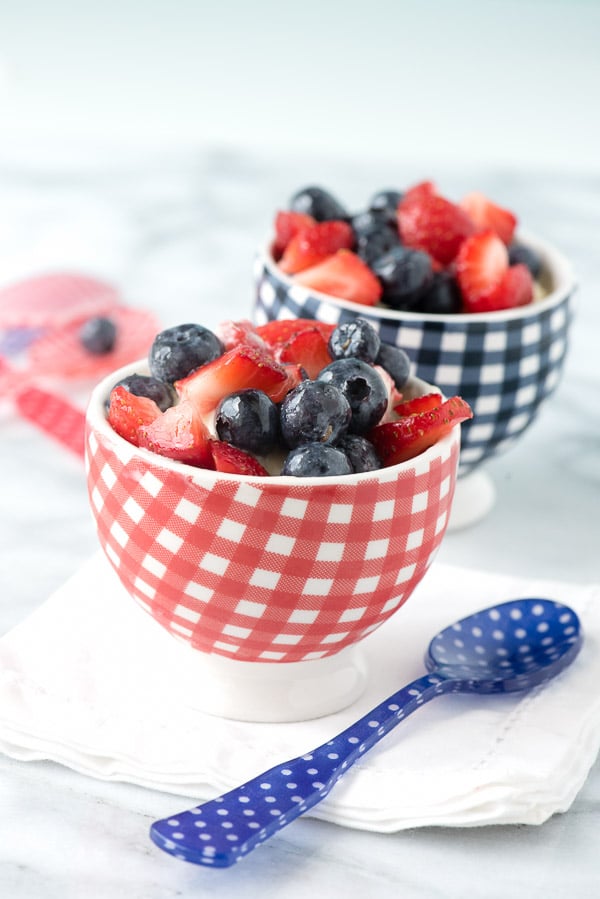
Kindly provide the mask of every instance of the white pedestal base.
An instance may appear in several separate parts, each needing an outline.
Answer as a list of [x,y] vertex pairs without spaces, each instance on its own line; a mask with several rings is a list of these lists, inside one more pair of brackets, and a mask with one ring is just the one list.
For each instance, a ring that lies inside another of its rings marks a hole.
[[367,682],[365,660],[357,647],[349,646],[335,655],[322,659],[288,663],[269,663],[247,662],[190,650],[186,673],[194,685],[193,706],[206,713],[220,717],[253,722],[291,722],[307,720],[334,713],[348,706],[362,694]]
[[470,474],[458,478],[447,531],[455,531],[473,525],[487,516],[495,504],[496,492],[494,484],[490,476],[485,472],[476,470]]

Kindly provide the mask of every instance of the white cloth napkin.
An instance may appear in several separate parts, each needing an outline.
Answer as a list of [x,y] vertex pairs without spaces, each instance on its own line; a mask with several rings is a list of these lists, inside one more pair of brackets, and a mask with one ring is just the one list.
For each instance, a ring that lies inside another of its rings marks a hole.
[[348,771],[344,779],[310,814],[346,826],[384,832],[425,825],[465,826],[498,823],[541,823],[554,813],[567,810],[580,789],[600,748],[600,586],[583,586],[502,576],[434,563],[416,592],[402,609],[363,643],[371,674],[367,692],[349,709],[317,720],[290,724],[248,724],[208,716],[195,708],[194,700],[203,684],[191,680],[182,647],[128,597],[102,555],[94,556],[32,615],[0,640],[0,750],[19,760],[50,759],[97,778],[126,781],[189,796],[191,800],[209,799],[275,764],[304,753],[331,737],[399,687],[425,672],[422,657],[431,637],[441,628],[471,612],[506,599],[525,596],[547,597],[571,605],[580,616],[585,634],[583,649],[573,665],[555,680],[524,695],[476,697],[456,694],[442,697],[418,710]]

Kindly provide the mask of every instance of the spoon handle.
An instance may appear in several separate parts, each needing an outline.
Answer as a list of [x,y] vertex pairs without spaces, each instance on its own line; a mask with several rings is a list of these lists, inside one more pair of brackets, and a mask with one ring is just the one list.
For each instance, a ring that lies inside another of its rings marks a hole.
[[298,758],[281,763],[225,794],[192,809],[154,823],[150,831],[151,838],[162,849],[183,860],[214,867],[227,867],[238,861],[252,850],[323,799],[350,766],[411,713],[436,696],[456,689],[457,682],[432,673],[421,677],[401,689],[325,744]]

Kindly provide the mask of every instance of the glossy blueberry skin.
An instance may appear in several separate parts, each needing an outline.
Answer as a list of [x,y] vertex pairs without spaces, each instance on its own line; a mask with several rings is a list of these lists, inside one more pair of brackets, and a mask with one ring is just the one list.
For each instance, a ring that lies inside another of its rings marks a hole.
[[284,443],[291,449],[306,443],[334,444],[345,434],[349,426],[352,414],[348,401],[336,385],[322,381],[305,380],[287,394],[280,407],[280,418],[281,432]]
[[122,379],[113,386],[122,386],[132,394],[137,396],[146,397],[154,401],[163,412],[174,404],[175,398],[174,392],[170,386],[164,382],[153,377],[135,373]]
[[179,325],[162,331],[156,337],[149,352],[149,365],[151,374],[158,379],[171,383],[185,377],[202,365],[215,359],[222,355],[224,348],[218,337],[210,330],[200,325],[191,323]]
[[390,189],[378,191],[371,199],[369,205],[370,210],[381,211],[385,213],[389,221],[395,224],[397,219],[397,208],[399,203],[403,196],[402,192]]
[[372,267],[376,261],[400,245],[400,238],[397,228],[388,225],[384,223],[374,224],[360,232],[356,236],[356,245],[355,250],[357,254],[366,264]]
[[290,451],[284,462],[281,474],[298,477],[316,477],[345,475],[352,473],[352,465],[344,452],[329,445],[318,443],[310,443],[298,447]]
[[79,332],[79,339],[86,350],[93,355],[104,355],[112,351],[115,345],[117,334],[117,329],[115,324],[111,319],[104,317],[95,317],[86,321],[82,326]]
[[337,219],[348,220],[348,212],[334,196],[319,186],[309,186],[298,191],[292,198],[290,202],[290,210],[310,215],[318,222]]
[[451,314],[460,312],[463,304],[460,289],[456,280],[451,274],[445,272],[435,273],[432,283],[419,300],[417,308],[424,313]]
[[541,259],[537,253],[529,247],[516,243],[512,243],[509,248],[509,261],[510,265],[519,264],[525,264],[529,270],[533,278],[538,278],[541,272],[542,266]]
[[383,287],[382,302],[393,309],[402,310],[408,310],[415,309],[421,297],[431,284],[433,280],[433,271],[430,257],[426,253],[398,246],[392,249],[374,262],[372,267],[375,274],[379,279]]
[[393,379],[397,389],[401,390],[404,386],[410,374],[410,360],[406,352],[402,349],[393,345],[388,344],[381,342],[380,349],[376,361],[376,365],[381,365]]
[[352,217],[350,223],[354,231],[357,236],[371,231],[375,229],[387,228],[393,231],[393,223],[390,222],[389,216],[385,210],[374,210],[370,209],[359,212]]
[[336,386],[347,399],[353,413],[348,428],[348,433],[364,434],[380,421],[387,407],[388,397],[386,387],[380,375],[371,365],[359,359],[347,358],[334,361],[319,373],[317,381]]
[[217,433],[220,439],[248,452],[257,455],[265,455],[272,451],[279,443],[279,411],[277,406],[264,392],[257,389],[247,389],[234,392],[223,399],[218,406],[215,421]]
[[373,445],[367,439],[360,435],[352,434],[348,434],[338,442],[337,448],[344,452],[348,459],[354,473],[373,471],[381,468],[382,464],[377,454]]
[[328,343],[329,352],[333,359],[350,358],[358,358],[373,364],[379,352],[381,342],[378,334],[370,323],[364,319],[358,318],[353,321],[339,324],[331,334]]

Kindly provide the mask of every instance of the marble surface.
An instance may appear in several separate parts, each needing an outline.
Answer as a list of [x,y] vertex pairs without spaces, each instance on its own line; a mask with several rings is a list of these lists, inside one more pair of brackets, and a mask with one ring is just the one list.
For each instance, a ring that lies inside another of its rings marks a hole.
[[[0,284],[47,269],[80,269],[115,281],[130,303],[154,309],[165,325],[193,319],[212,325],[222,318],[248,316],[252,298],[251,269],[256,246],[268,232],[272,214],[302,182],[325,183],[356,209],[378,187],[405,184],[432,174],[446,193],[457,196],[476,186],[517,209],[526,228],[557,244],[572,260],[580,285],[578,310],[564,379],[532,428],[510,452],[486,466],[497,487],[497,503],[488,518],[473,528],[448,534],[439,557],[441,561],[586,583],[599,581],[600,439],[598,340],[600,333],[600,282],[595,245],[600,228],[600,177],[591,175],[473,169],[424,171],[406,166],[293,158],[239,153],[216,149],[146,158],[94,160],[67,168],[10,162],[0,164]],[[597,837],[600,820],[600,766],[597,762],[571,809],[538,827],[432,828],[385,835],[345,829],[313,820],[300,820],[234,869],[217,872],[180,863],[156,849],[146,836],[151,821],[187,806],[186,797],[156,793],[126,784],[99,782],[46,762],[18,763],[0,756],[0,892],[16,899],[51,899],[68,896],[145,899],[176,896],[301,897],[310,889],[323,896],[462,897],[585,898],[598,892]],[[80,463],[19,420],[8,405],[0,406],[0,634],[24,619],[97,548]]]

